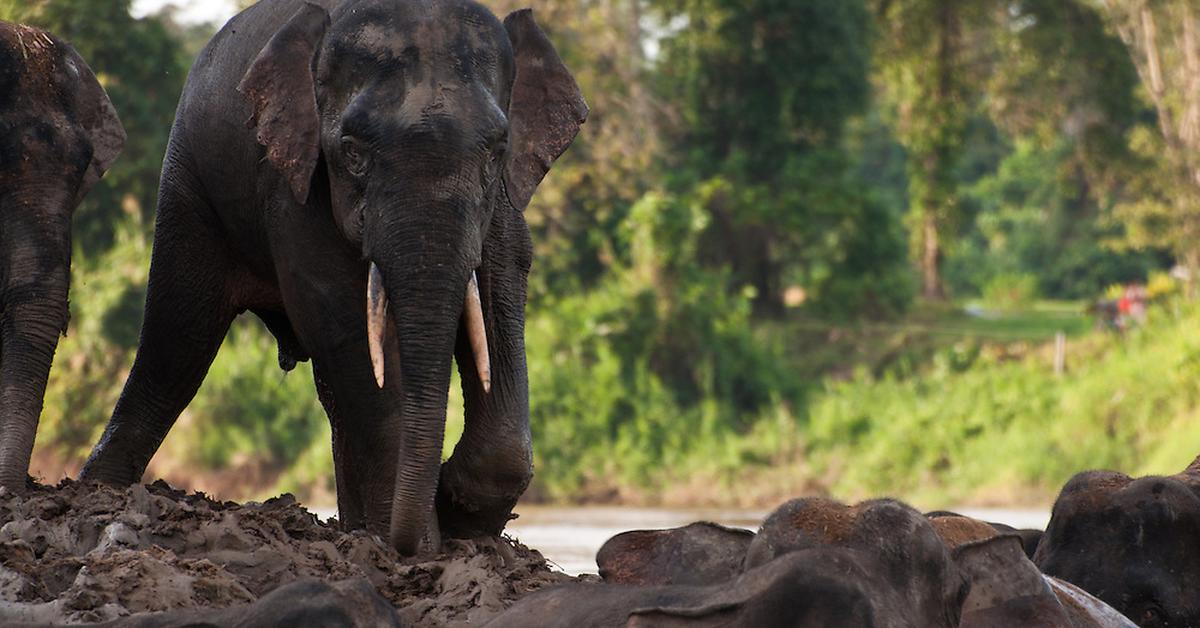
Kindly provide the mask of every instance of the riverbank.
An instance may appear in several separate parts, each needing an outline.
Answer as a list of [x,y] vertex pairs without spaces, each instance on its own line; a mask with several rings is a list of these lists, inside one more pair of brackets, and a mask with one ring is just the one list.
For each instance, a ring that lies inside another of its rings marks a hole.
[[[1106,331],[1077,332],[1064,343],[1064,371],[1056,374],[1054,341],[1013,344],[968,340],[925,346],[923,359],[900,369],[900,361],[825,377],[793,401],[781,400],[753,415],[727,422],[699,407],[683,418],[678,407],[667,403],[653,419],[653,394],[636,417],[612,415],[621,404],[614,401],[583,425],[552,418],[554,405],[543,400],[534,406],[535,479],[523,502],[537,505],[632,506],[650,508],[766,509],[797,495],[827,495],[851,501],[881,494],[932,506],[1038,508],[1051,503],[1064,482],[1079,471],[1108,467],[1136,475],[1171,472],[1191,462],[1200,448],[1200,310],[1194,305],[1153,308],[1145,325],[1121,335]],[[335,503],[327,423],[319,415],[312,440],[284,465],[244,453],[261,449],[243,437],[222,441],[231,433],[200,420],[188,410],[153,461],[147,478],[233,500],[260,499],[287,492],[307,503]],[[88,448],[82,447],[63,457],[40,440],[32,470],[44,483],[74,476]],[[462,424],[461,402],[453,385],[445,453],[449,456]],[[194,452],[223,446],[237,452],[215,468],[197,462]],[[239,417],[235,423],[268,435],[278,430],[255,417]],[[614,382],[610,396],[643,394]],[[587,389],[604,387],[589,379]]]

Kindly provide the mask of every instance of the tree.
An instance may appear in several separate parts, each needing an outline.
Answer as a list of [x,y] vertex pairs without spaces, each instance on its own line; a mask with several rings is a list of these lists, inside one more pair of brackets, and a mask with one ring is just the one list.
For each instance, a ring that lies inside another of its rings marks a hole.
[[1141,181],[1143,195],[1122,206],[1120,216],[1142,233],[1144,237],[1168,243],[1189,271],[1189,294],[1195,295],[1195,279],[1200,270],[1200,7],[1192,0],[1100,0],[1107,17],[1125,44],[1147,94],[1155,108],[1161,143],[1145,135],[1134,139],[1144,156],[1152,157],[1154,150],[1162,149],[1165,171],[1152,171]]
[[[588,121],[566,155],[556,162],[526,211],[535,247],[536,271],[531,274],[530,298],[535,308],[546,296],[593,287],[610,271],[617,258],[627,255],[616,235],[634,203],[647,192],[655,178],[654,164],[660,152],[660,121],[670,115],[650,90],[651,65],[644,50],[649,36],[643,30],[643,0],[562,0],[538,4],[534,16],[575,76],[591,109]],[[524,0],[492,0],[486,3],[502,19],[510,11],[530,5]]]
[[876,64],[896,111],[896,131],[908,155],[910,221],[913,247],[922,275],[922,295],[929,300],[942,300],[946,296],[941,274],[946,239],[956,225],[959,211],[956,176],[971,115],[977,107],[977,93],[986,56],[971,42],[987,42],[986,31],[995,15],[995,5],[983,0],[875,0],[876,17],[882,33],[876,52]]
[[1129,239],[1130,232],[1110,219],[1116,199],[1144,197],[1135,184],[1148,164],[1129,149],[1128,137],[1152,113],[1138,96],[1139,78],[1122,41],[1109,29],[1096,5],[1056,0],[1011,1],[991,32],[990,74],[982,86],[985,106],[979,111],[995,123],[1002,155],[981,178],[960,180],[962,228],[946,263],[947,283],[968,292],[978,292],[992,280],[1014,275],[1035,278],[1041,295],[1059,298],[1093,298],[1112,282],[1136,280],[1161,264],[1157,242],[1145,242],[1145,250],[1131,252],[1113,244]]
[[822,0],[799,3],[774,0],[660,0],[653,3],[660,24],[673,26],[657,64],[659,94],[675,103],[676,121],[666,130],[667,148],[662,161],[669,191],[702,203],[712,219],[697,254],[709,266],[730,268],[732,288],[754,287],[756,314],[776,316],[782,312],[784,287],[797,283],[813,294],[861,266],[843,264],[853,234],[863,227],[893,233],[886,225],[867,227],[860,221],[868,216],[888,220],[889,214],[864,210],[868,203],[864,182],[851,176],[854,165],[844,145],[848,121],[868,110],[871,92],[869,69],[871,57],[870,16],[862,1]]

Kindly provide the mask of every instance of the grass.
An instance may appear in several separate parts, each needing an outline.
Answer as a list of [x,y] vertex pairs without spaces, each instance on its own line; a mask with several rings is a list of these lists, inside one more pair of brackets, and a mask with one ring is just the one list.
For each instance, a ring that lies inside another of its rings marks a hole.
[[937,359],[919,377],[874,377],[866,373],[845,382],[829,382],[810,404],[805,463],[834,494],[857,497],[886,492],[920,500],[988,504],[1045,503],[1070,476],[1086,469],[1109,468],[1136,474],[1177,472],[1200,453],[1200,311],[1193,307],[1181,310],[1155,309],[1148,325],[1123,336],[1100,331],[1078,337],[1068,346],[1067,371],[1061,378],[1052,372],[1052,351],[1036,346],[1018,360],[1004,359],[984,350],[960,365]]

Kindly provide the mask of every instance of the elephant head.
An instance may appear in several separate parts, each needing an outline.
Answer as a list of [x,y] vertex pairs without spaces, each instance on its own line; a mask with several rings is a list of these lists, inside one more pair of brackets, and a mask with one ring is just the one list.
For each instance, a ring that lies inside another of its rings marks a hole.
[[70,45],[36,28],[0,21],[0,435],[0,486],[19,491],[24,487],[48,375],[60,332],[65,332],[68,316],[71,217],[74,209],[120,153],[126,134],[108,97],[87,64]]
[[[415,552],[431,521],[438,481],[452,355],[460,364],[468,421],[487,414],[493,423],[528,424],[528,388],[524,349],[524,307],[532,247],[522,213],[551,164],[569,146],[589,112],[577,84],[528,10],[515,12],[501,23],[491,12],[473,1],[352,0],[338,4],[332,11],[308,2],[269,40],[238,86],[252,105],[256,137],[300,204],[314,194],[326,194],[341,236],[360,249],[367,280],[367,330],[375,385],[399,381],[397,404],[403,422],[391,508],[390,541],[404,553]],[[496,471],[524,479],[495,499],[509,508],[494,508],[473,525],[498,533],[529,478],[531,458],[527,429],[514,469]]]
[[1117,472],[1092,471],[1078,474],[1064,486],[1053,508],[1050,522],[1033,560],[1044,573],[1078,586],[1144,627],[1200,625],[1200,595],[1192,585],[1200,575],[1200,483],[1200,467],[1195,463],[1185,472],[1174,476],[1133,478]]
[[647,586],[676,584],[699,585],[715,584],[731,580],[740,574],[746,553],[755,536],[750,530],[731,528],[709,522],[696,522],[680,528],[660,530],[637,530],[624,532],[609,539],[597,552],[596,561],[601,578],[606,582]]

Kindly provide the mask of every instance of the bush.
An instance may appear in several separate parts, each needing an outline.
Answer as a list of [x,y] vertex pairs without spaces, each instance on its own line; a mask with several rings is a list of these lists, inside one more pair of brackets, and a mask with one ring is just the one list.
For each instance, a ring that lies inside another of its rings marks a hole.
[[633,261],[588,293],[545,302],[528,320],[528,344],[537,487],[557,499],[579,499],[581,490],[604,491],[634,490],[652,492],[672,478],[685,478],[699,470],[716,473],[738,469],[746,456],[769,455],[748,445],[763,416],[773,416],[778,406],[796,394],[774,349],[754,338],[750,320],[752,291],[729,292],[727,275],[685,263],[707,221],[702,209],[673,197],[651,196],[636,205],[625,227]]
[[1030,307],[1038,297],[1037,290],[1037,277],[1031,274],[1006,273],[997,275],[987,282],[983,290],[983,301],[987,306],[1001,310],[1015,310]]
[[1043,351],[1018,362],[980,359],[967,371],[937,370],[912,379],[875,379],[863,373],[848,382],[828,384],[812,405],[808,449],[816,473],[830,479],[832,491],[847,498],[886,493],[947,504],[964,500],[989,502],[1046,502],[1071,475],[1089,469],[1117,469],[1130,474],[1175,473],[1188,464],[1200,449],[1200,393],[1193,384],[1200,373],[1200,310],[1192,306],[1177,318],[1163,309],[1154,309],[1147,327],[1135,330],[1124,338],[1099,333],[1071,346],[1067,358],[1068,372],[1060,378],[1052,374],[1052,354]]

